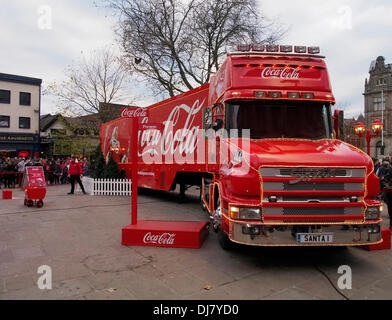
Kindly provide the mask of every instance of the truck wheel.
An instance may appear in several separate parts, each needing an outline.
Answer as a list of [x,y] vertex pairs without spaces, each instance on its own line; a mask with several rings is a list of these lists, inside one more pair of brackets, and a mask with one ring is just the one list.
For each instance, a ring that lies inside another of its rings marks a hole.
[[43,206],[43,201],[41,200],[40,199],[37,203],[37,207],[40,208],[44,207]]
[[229,250],[233,249],[234,245],[233,242],[232,242],[224,231],[220,229],[218,232],[218,237],[219,243],[222,249],[225,250]]

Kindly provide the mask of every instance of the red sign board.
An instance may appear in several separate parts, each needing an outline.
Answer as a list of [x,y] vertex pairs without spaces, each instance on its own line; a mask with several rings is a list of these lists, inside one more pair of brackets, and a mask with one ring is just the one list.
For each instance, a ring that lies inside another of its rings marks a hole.
[[45,178],[43,167],[26,167],[26,171],[25,173],[23,186],[25,187],[27,185],[33,186],[37,186],[46,187]]
[[29,152],[27,151],[20,151],[18,155],[18,157],[22,157],[27,158],[29,156]]

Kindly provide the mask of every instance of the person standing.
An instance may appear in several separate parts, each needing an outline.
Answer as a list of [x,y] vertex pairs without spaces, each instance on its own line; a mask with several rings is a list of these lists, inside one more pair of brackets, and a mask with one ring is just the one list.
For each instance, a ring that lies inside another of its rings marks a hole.
[[390,221],[390,225],[389,227],[392,231],[392,169],[390,166],[388,169],[384,171],[383,182],[383,197],[384,201],[386,204],[388,209],[388,213]]
[[81,188],[83,193],[86,194],[84,187],[81,180],[81,177],[83,174],[81,165],[77,157],[73,156],[71,161],[70,162],[69,167],[68,174],[70,177],[71,188],[71,192],[67,194],[74,194],[75,182],[78,182]]
[[379,177],[380,181],[380,187],[381,191],[383,191],[385,182],[384,179],[384,178],[389,171],[390,169],[390,164],[389,159],[385,158],[384,157],[382,164],[379,168],[377,172],[377,176]]

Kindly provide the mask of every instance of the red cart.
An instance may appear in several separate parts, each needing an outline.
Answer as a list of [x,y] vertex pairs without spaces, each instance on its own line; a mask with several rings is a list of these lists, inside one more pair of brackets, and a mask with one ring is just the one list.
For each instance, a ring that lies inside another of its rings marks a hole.
[[25,193],[24,205],[31,207],[35,205],[39,208],[43,207],[43,200],[46,195],[46,186],[44,174],[42,167],[26,167],[25,177],[24,181],[26,181]]

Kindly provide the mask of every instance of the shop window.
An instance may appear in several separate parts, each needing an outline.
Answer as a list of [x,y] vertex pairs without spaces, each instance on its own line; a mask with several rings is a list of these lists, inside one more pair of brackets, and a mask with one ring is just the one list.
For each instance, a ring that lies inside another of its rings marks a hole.
[[10,128],[10,116],[4,116],[0,115],[0,127],[3,128]]
[[19,128],[22,129],[30,129],[30,118],[26,117],[19,117]]
[[50,131],[52,136],[65,136],[66,134],[66,129],[51,129]]
[[31,93],[24,92],[20,92],[20,99],[19,104],[25,106],[31,106]]
[[0,90],[0,103],[6,104],[10,104],[11,96],[11,92],[8,90]]

